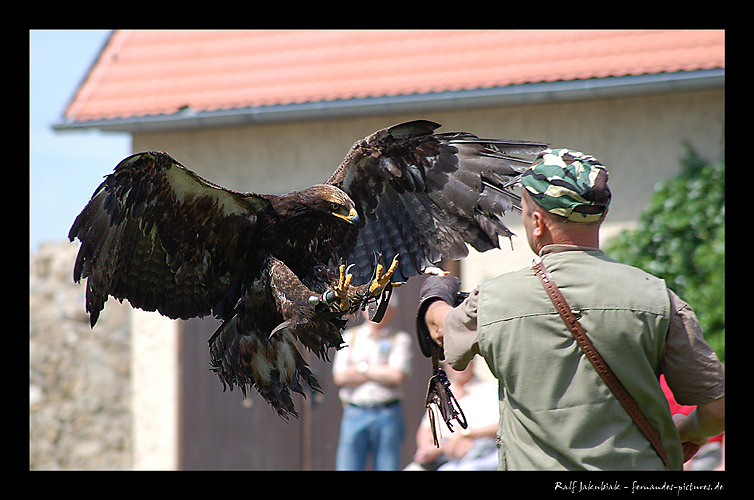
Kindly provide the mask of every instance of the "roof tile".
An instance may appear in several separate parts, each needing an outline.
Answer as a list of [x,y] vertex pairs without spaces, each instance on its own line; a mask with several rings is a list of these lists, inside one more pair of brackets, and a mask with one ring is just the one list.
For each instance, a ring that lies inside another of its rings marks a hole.
[[616,31],[400,30],[313,30],[189,31],[115,30],[63,115],[70,122],[175,113],[188,106],[197,111],[203,111],[358,98],[485,88],[529,83],[721,68],[725,66],[725,32],[721,30],[663,31],[620,30]]

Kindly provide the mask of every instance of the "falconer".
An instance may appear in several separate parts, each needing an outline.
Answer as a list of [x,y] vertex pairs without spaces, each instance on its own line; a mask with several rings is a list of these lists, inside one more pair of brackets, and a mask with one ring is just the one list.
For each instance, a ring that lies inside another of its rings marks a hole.
[[[724,368],[704,338],[693,310],[658,278],[609,258],[599,249],[599,232],[611,199],[607,170],[595,157],[566,148],[543,151],[522,177],[522,218],[530,248],[537,254],[594,345],[644,413],[662,442],[672,469],[681,470],[685,452],[724,430]],[[456,369],[463,369],[475,354],[483,356],[499,383],[500,422],[498,432],[499,468],[510,470],[637,470],[666,468],[661,458],[584,355],[532,267],[504,274],[480,284],[459,306],[453,307],[460,282],[451,276],[426,279],[416,319],[421,343],[435,342],[443,347],[445,359]],[[697,405],[695,412],[674,421],[657,379],[663,373],[679,404]]]

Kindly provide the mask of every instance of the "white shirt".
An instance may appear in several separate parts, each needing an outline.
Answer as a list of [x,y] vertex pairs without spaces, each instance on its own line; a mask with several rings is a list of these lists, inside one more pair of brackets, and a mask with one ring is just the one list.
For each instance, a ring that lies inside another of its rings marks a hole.
[[[347,346],[336,352],[333,362],[333,372],[343,371],[350,366],[365,362],[369,365],[377,365],[386,364],[400,369],[404,374],[409,375],[411,359],[411,338],[405,331],[396,331],[390,328],[379,330],[376,335],[372,334],[369,325],[365,323],[344,332],[343,337]],[[339,391],[339,397],[343,402],[362,406],[370,406],[399,400],[403,398],[402,386],[386,386],[371,380],[360,385],[354,386],[343,386]]]

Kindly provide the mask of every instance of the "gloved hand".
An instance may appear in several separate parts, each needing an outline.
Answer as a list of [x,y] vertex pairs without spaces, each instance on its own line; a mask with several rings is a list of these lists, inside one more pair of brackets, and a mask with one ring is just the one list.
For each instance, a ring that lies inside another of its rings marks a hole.
[[[426,279],[420,291],[420,298],[417,311],[416,322],[417,337],[422,354],[429,358],[432,354],[432,345],[438,346],[431,337],[425,321],[425,314],[428,307],[431,303],[437,300],[442,300],[452,306],[455,307],[459,301],[458,299],[464,295],[460,293],[460,282],[458,278],[449,275],[447,276],[431,276]],[[440,351],[440,359],[444,359],[444,354]]]

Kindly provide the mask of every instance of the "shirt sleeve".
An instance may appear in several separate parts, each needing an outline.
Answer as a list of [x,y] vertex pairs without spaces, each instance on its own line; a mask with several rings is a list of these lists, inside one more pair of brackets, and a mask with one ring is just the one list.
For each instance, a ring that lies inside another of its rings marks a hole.
[[342,336],[345,344],[344,348],[335,351],[335,352],[332,364],[332,371],[334,375],[347,369],[351,363],[350,362],[350,353],[353,340],[353,328],[343,332]]
[[455,370],[464,370],[474,355],[479,354],[477,331],[477,310],[479,289],[477,286],[463,302],[449,312],[446,316],[443,331],[443,343],[445,359]]
[[704,338],[698,321],[692,308],[669,289],[671,308],[671,316],[665,352],[660,364],[661,371],[665,374],[666,381],[677,402],[682,405],[695,405],[706,404],[725,395],[725,376],[724,369],[715,353]]

